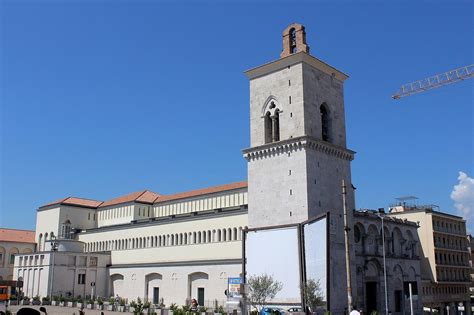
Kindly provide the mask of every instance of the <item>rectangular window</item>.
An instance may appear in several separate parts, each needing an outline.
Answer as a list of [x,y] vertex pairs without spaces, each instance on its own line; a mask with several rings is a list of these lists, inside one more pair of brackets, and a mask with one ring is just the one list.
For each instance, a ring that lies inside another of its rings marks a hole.
[[206,305],[204,304],[205,302],[205,289],[203,288],[198,288],[198,304],[201,305]]
[[87,275],[83,274],[78,274],[78,284],[85,284],[85,276]]
[[10,256],[10,264],[14,264],[15,256],[16,255],[12,254]]

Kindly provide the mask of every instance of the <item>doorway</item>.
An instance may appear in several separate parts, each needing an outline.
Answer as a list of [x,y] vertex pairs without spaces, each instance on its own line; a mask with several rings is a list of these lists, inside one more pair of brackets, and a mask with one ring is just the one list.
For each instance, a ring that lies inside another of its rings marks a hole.
[[377,311],[377,286],[377,282],[366,282],[366,314],[369,314],[373,312],[373,311]]
[[395,290],[395,312],[402,312],[402,301],[403,303],[402,296],[402,291],[400,290]]
[[159,305],[159,287],[154,287],[153,290],[153,304],[157,305],[158,303]]
[[205,296],[205,289],[203,288],[198,288],[198,303],[200,306],[204,306]]

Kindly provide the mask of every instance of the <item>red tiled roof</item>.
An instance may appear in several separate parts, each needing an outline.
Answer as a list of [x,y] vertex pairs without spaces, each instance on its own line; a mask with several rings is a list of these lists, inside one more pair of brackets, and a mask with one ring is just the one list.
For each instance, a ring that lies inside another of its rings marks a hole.
[[59,204],[79,206],[91,208],[105,207],[128,202],[137,202],[151,204],[158,202],[168,201],[204,195],[237,189],[248,187],[247,181],[243,181],[200,189],[168,195],[160,195],[154,192],[147,190],[139,191],[115,198],[104,202],[82,198],[70,197],[60,199],[42,206],[40,208]]
[[147,203],[151,204],[157,199],[161,196],[160,195],[156,193],[146,190],[143,191],[135,192],[127,195],[116,198],[106,201],[100,205],[100,207],[104,207],[123,203],[130,202],[136,202]]
[[165,195],[158,198],[155,202],[160,202],[180,199],[193,197],[201,195],[205,195],[215,193],[247,187],[248,186],[247,181],[241,181],[243,182],[238,182],[217,186],[210,187],[202,189],[199,189],[191,191],[178,193],[169,195]]
[[60,199],[44,205],[39,208],[41,208],[54,205],[61,205],[59,204],[66,205],[70,205],[83,207],[92,208],[96,208],[104,202],[100,201],[94,200],[89,199],[73,197],[69,197],[61,199]]
[[4,228],[0,228],[0,242],[2,241],[7,242],[28,243],[35,243],[35,231],[25,230],[8,229]]

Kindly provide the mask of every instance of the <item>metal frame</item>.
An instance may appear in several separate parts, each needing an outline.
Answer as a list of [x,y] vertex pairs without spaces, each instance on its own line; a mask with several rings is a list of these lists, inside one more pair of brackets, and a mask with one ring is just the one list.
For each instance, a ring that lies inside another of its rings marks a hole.
[[[330,212],[325,213],[314,217],[299,223],[288,224],[269,226],[257,228],[247,228],[242,230],[242,282],[244,286],[247,284],[246,273],[246,263],[247,259],[246,254],[246,249],[247,233],[252,232],[274,230],[292,228],[296,228],[298,235],[298,256],[300,271],[300,295],[302,308],[306,311],[306,304],[304,296],[304,285],[306,282],[306,257],[304,237],[304,226],[319,221],[326,217],[326,295],[327,303],[326,307],[329,312],[330,308],[330,265],[329,267],[330,259],[330,237],[329,226]],[[244,300],[243,309],[247,310],[246,299],[246,294],[244,294]]]
[[473,64],[455,69],[439,74],[420,80],[416,81],[406,84],[402,85],[398,91],[391,97],[394,99],[399,99],[403,97],[418,93],[453,83],[464,80],[469,79],[474,77],[474,64]]

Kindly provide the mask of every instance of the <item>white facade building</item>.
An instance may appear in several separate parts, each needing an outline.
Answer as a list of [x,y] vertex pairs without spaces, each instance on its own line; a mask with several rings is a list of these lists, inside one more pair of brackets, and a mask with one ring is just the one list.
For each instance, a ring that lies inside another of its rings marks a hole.
[[[135,193],[104,202],[78,198],[65,198],[38,208],[36,236],[39,250],[34,254],[17,256],[15,263],[14,279],[24,280],[23,292],[28,296],[65,295],[91,296],[94,284],[95,295],[105,297],[118,295],[129,300],[135,300],[139,297],[154,302],[185,304],[189,298],[199,298],[201,305],[213,306],[216,299],[221,305],[225,303],[228,277],[240,277],[241,267],[241,232],[248,225],[247,213],[247,182],[231,184],[173,195],[163,196],[147,191]],[[51,242],[59,242],[59,248],[55,253],[51,252]]]

